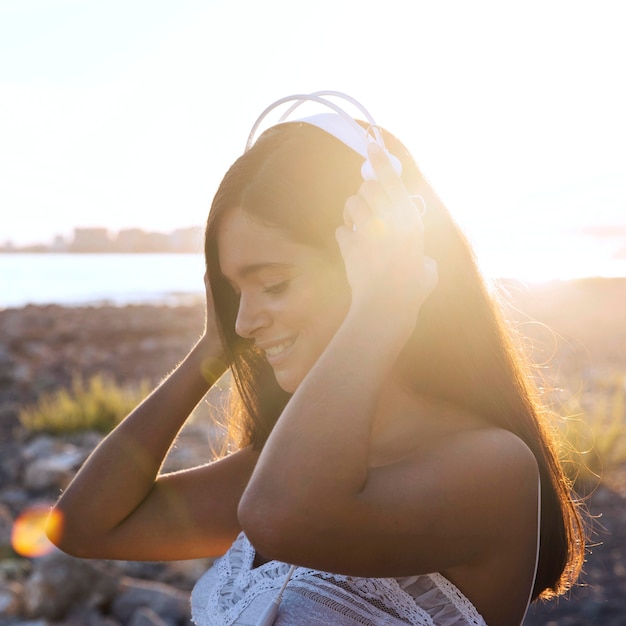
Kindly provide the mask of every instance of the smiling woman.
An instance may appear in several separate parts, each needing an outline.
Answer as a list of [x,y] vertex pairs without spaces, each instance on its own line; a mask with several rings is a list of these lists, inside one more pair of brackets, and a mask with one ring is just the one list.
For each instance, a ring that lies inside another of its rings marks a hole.
[[220,226],[217,241],[221,273],[233,287],[239,299],[235,330],[239,337],[252,340],[272,368],[278,384],[283,390],[293,393],[306,374],[312,367],[347,313],[350,304],[349,289],[345,274],[339,264],[330,262],[321,250],[289,240],[278,230],[262,226],[240,208],[228,212]]
[[[51,526],[51,539],[76,556],[147,560],[221,556],[192,591],[192,610],[196,624],[299,624],[455,626],[472,625],[510,626],[521,623],[530,600],[562,594],[577,578],[584,552],[583,521],[557,458],[529,377],[482,282],[467,241],[400,141],[373,123],[359,125],[341,111],[320,117],[281,122],[265,131],[227,171],[210,209],[205,238],[207,313],[205,333],[178,368],[104,440],[92,454],[54,508],[63,530]],[[236,450],[214,463],[173,474],[160,474],[161,463],[190,411],[228,367],[233,372],[232,407],[228,418]]]

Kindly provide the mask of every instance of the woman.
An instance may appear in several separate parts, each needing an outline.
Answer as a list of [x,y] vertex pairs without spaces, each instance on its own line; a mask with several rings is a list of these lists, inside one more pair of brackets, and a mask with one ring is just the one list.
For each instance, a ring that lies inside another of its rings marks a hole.
[[[274,125],[229,169],[215,196],[206,228],[207,320],[203,336],[176,370],[98,446],[56,505],[63,527],[49,532],[61,549],[83,558],[166,560],[224,555],[197,584],[191,599],[197,624],[254,624],[286,583],[283,599],[273,604],[277,624],[414,624],[511,626],[522,621],[530,600],[562,593],[576,579],[583,558],[584,536],[581,518],[544,427],[530,379],[512,347],[463,236],[401,143],[385,132],[385,148],[402,162],[401,177],[380,145],[373,141],[367,151],[376,179],[361,179],[362,156],[334,133],[307,120]],[[189,413],[228,366],[238,389],[229,424],[238,437],[238,450],[215,462],[175,474],[159,474],[162,461]]]

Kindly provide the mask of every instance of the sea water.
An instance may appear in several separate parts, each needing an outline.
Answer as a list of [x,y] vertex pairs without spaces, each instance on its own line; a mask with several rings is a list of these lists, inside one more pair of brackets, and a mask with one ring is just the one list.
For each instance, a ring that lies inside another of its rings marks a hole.
[[[202,254],[80,254],[44,253],[40,254],[10,253],[0,255],[0,308],[20,307],[29,304],[58,304],[62,305],[154,303],[176,304],[203,297],[204,258]],[[565,280],[595,276],[614,277],[626,277],[626,257],[613,258],[602,241],[594,241],[590,238],[581,244],[574,241],[567,249],[562,241],[559,248],[553,245],[548,256],[531,249],[524,254],[505,254],[506,250],[496,250],[492,260],[487,254],[478,259],[486,277],[492,279],[500,277],[513,278],[528,282],[543,282],[556,279]]]
[[203,291],[204,262],[202,254],[24,254],[0,254],[0,308],[20,307],[29,304],[59,304],[68,306],[90,304],[170,303],[175,304],[202,297]]

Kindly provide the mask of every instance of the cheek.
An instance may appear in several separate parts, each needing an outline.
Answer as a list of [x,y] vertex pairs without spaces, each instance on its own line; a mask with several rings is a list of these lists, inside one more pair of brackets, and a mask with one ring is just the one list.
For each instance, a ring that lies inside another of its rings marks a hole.
[[340,315],[343,319],[347,313],[351,303],[351,291],[344,272],[335,274],[333,281],[327,285],[326,304],[327,308],[336,315]]
[[336,283],[333,285],[327,285],[322,296],[310,302],[308,308],[309,315],[315,322],[323,327],[326,335],[332,336],[346,316],[351,302],[350,291],[346,284]]
[[283,322],[327,341],[331,338],[347,314],[351,301],[351,293],[344,274],[335,271],[331,272],[327,271],[319,275],[316,280],[300,286],[290,294],[288,301],[282,301],[282,312],[280,316]]

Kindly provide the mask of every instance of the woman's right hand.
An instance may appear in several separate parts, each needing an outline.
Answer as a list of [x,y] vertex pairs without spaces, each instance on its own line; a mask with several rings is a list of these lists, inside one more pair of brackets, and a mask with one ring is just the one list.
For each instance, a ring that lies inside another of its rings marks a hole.
[[352,293],[352,311],[358,310],[370,317],[375,316],[374,322],[377,336],[382,337],[381,330],[385,329],[401,339],[400,346],[404,343],[415,327],[420,307],[436,286],[438,280],[436,261],[424,255],[423,228],[420,209],[409,194],[402,180],[381,148],[375,142],[368,147],[368,156],[376,174],[376,180],[364,180],[356,194],[346,200],[344,211],[345,224],[337,229],[337,240],[345,263],[347,279]]
[[219,330],[217,320],[217,316],[208,274],[205,272],[204,276],[205,296],[205,325],[202,337],[200,343],[205,353],[205,358],[224,361],[224,349]]

